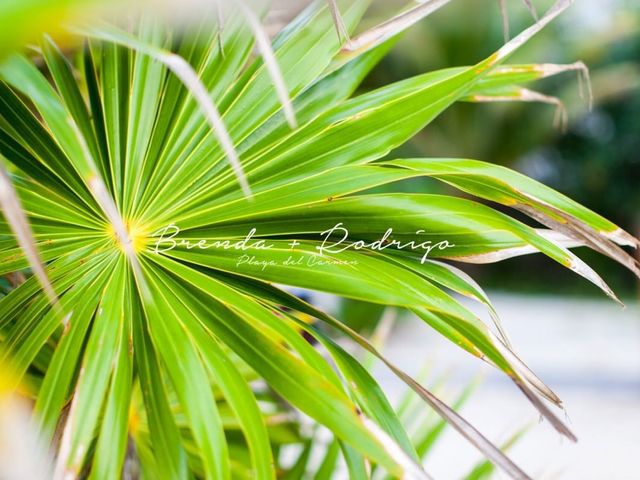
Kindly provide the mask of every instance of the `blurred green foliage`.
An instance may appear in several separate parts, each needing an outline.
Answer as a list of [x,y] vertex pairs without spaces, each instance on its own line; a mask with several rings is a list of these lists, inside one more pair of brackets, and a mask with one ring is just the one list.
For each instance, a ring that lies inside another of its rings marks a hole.
[[59,32],[58,27],[76,16],[80,10],[95,2],[94,0],[0,0],[0,58],[33,40],[42,32],[46,30],[50,34]]

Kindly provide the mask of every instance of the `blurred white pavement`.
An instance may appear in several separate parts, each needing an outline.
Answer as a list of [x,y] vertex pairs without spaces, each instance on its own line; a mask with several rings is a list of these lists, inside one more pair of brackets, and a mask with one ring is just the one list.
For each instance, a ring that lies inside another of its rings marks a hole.
[[[501,374],[456,347],[418,319],[405,317],[398,320],[384,350],[385,354],[407,372],[416,374],[427,361],[432,364],[436,374],[449,372],[445,387],[453,397],[480,372],[486,372],[483,382],[460,412],[492,440],[499,443],[523,425],[534,423],[532,427],[510,452],[510,457],[535,479],[625,480],[640,479],[640,313],[638,304],[628,304],[625,310],[612,301],[575,298],[524,296],[489,292],[520,357],[563,399],[569,424],[579,439],[577,445],[561,438],[547,422],[538,423],[538,415],[519,391]],[[462,478],[478,460],[478,453],[455,432],[447,431],[427,462],[427,471],[440,480]],[[406,388],[382,367],[375,369],[375,376],[393,401]],[[471,309],[482,312],[473,302],[467,302]]]

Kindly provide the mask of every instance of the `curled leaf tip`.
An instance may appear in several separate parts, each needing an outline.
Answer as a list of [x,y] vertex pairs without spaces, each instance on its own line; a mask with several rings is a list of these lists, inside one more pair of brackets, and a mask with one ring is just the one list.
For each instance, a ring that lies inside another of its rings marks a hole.
[[348,42],[350,40],[350,36],[343,19],[338,6],[336,0],[327,0],[329,7],[334,23],[338,37],[338,41],[342,43],[343,39]]
[[593,110],[593,93],[589,69],[582,61],[578,61],[573,64],[578,72],[578,79],[579,93],[581,98],[586,98],[589,111]]
[[583,261],[573,254],[569,266],[569,268],[585,278],[601,289],[605,294],[618,303],[623,306],[624,305],[604,280]]
[[492,65],[506,58],[541,30],[565,10],[573,3],[573,0],[558,0],[543,16],[532,25],[523,31],[504,45],[503,47],[499,49],[492,63]]
[[524,3],[527,8],[534,19],[535,21],[539,21],[539,17],[535,8],[531,0],[523,0]]
[[498,0],[498,2],[503,28],[503,37],[505,43],[509,41],[510,36],[510,32],[509,21],[506,3],[506,0]]

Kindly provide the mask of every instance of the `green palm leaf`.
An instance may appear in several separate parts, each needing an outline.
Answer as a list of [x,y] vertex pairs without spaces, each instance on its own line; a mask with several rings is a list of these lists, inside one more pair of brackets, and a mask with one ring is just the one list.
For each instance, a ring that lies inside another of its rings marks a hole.
[[[395,20],[370,41],[358,36],[346,48],[332,26],[341,17],[346,31],[353,32],[370,2],[359,1],[311,4],[272,41],[273,57],[262,43],[263,58],[253,58],[255,19],[232,5],[225,12],[223,26],[211,11],[186,33],[153,18],[142,18],[127,29],[105,23],[75,27],[84,45],[77,51],[78,70],[48,36],[40,44],[44,67],[17,53],[0,62],[0,154],[10,162],[14,194],[8,195],[0,225],[0,274],[33,267],[35,275],[0,299],[0,337],[19,377],[29,374],[36,378],[35,406],[45,438],[58,440],[57,473],[65,477],[119,478],[134,447],[142,473],[149,478],[276,478],[273,419],[255,382],[259,380],[277,397],[331,430],[335,438],[316,476],[326,479],[341,455],[352,478],[368,478],[366,461],[384,468],[390,475],[428,478],[419,461],[429,442],[424,438],[418,451],[374,378],[322,328],[301,322],[298,313],[308,314],[379,358],[445,420],[513,478],[528,478],[511,460],[440,399],[385,359],[366,339],[337,320],[269,282],[326,291],[342,296],[409,309],[450,340],[507,374],[541,413],[564,435],[575,437],[541,400],[561,401],[516,355],[485,292],[460,270],[434,258],[464,262],[494,261],[511,255],[539,252],[582,275],[613,296],[603,280],[566,247],[577,242],[609,256],[638,274],[638,265],[619,245],[637,245],[639,241],[603,218],[550,189],[509,170],[477,161],[432,159],[381,160],[453,104],[567,70],[502,65],[509,55],[568,5],[562,0],[533,26],[477,65],[433,71],[352,98],[359,83],[395,42],[399,28]],[[370,243],[391,227],[397,240],[446,241],[451,245],[430,251],[429,260],[399,248],[320,253],[318,235],[337,224],[347,226],[352,239]],[[550,229],[536,229],[479,202],[443,195],[368,192],[371,188],[418,176],[432,176],[476,197],[518,208]],[[237,249],[204,250],[182,243],[157,245],[157,233],[171,225],[181,230],[178,239],[196,242],[239,241],[253,228],[255,238],[273,245],[264,259],[274,265],[238,261]],[[490,309],[497,333],[450,295],[448,289],[476,299]],[[288,475],[299,479],[307,466],[308,449]],[[331,356],[329,361],[301,333],[316,338]],[[13,236],[27,224],[15,212],[25,213],[32,233]],[[298,128],[279,100],[294,109]],[[431,10],[418,7],[415,19]]]

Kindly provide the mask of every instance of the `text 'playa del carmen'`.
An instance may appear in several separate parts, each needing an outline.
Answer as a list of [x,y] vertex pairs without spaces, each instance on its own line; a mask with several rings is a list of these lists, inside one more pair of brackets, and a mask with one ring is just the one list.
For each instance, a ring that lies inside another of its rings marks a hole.
[[[340,258],[339,254],[350,251],[368,250],[381,252],[388,249],[406,250],[420,253],[420,264],[424,263],[434,250],[440,251],[456,246],[445,239],[439,241],[425,240],[400,241],[392,238],[394,228],[389,228],[375,241],[351,240],[348,228],[340,221],[332,227],[320,233],[320,243],[311,249],[300,253],[301,242],[297,240],[290,240],[277,245],[268,239],[258,238],[258,230],[252,227],[244,238],[231,240],[180,238],[181,229],[173,223],[157,231],[154,235],[153,253],[160,254],[176,249],[197,250],[221,249],[242,252],[236,260],[236,266],[247,265],[265,269],[271,266],[321,266],[329,264],[357,265],[357,259]],[[291,255],[283,260],[269,257],[268,252],[277,248],[282,249],[285,244],[293,253],[298,247],[297,255]],[[426,234],[425,230],[418,230],[414,233],[418,236]]]

